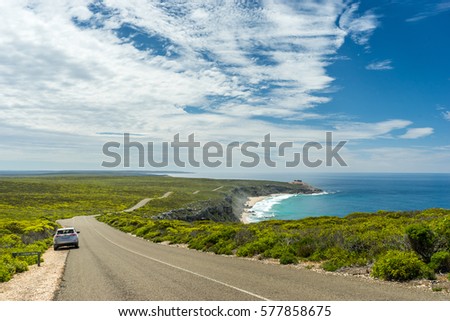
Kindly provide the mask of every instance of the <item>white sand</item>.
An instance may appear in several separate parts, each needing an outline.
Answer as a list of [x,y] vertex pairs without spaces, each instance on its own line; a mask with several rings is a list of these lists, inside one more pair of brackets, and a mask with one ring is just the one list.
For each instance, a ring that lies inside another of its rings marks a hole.
[[244,206],[244,209],[241,215],[241,222],[245,224],[249,224],[250,223],[249,218],[250,215],[252,215],[251,208],[258,202],[265,200],[266,198],[279,196],[284,195],[290,195],[292,194],[280,193],[276,193],[278,194],[273,194],[264,196],[252,197],[248,197],[246,202]]
[[244,209],[241,215],[241,223],[242,221],[245,225],[246,224],[250,223],[249,218],[249,217],[251,213],[249,212],[250,210],[256,203],[261,201],[271,196],[259,196],[257,197],[248,197],[246,202],[244,206]]

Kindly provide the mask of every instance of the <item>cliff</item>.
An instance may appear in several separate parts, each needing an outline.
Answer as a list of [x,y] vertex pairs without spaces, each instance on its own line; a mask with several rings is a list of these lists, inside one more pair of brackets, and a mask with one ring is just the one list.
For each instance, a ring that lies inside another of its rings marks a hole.
[[294,184],[273,182],[265,183],[248,186],[237,186],[228,193],[224,195],[222,199],[199,202],[191,205],[185,208],[175,209],[155,216],[156,219],[170,219],[187,221],[208,220],[219,222],[235,222],[239,221],[248,197],[264,196],[274,194],[309,194],[321,192],[323,191],[304,182]]

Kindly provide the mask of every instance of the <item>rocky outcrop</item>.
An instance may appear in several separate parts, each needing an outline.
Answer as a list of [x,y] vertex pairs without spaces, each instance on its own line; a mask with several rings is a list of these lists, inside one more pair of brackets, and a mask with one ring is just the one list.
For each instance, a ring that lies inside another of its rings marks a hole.
[[247,186],[238,186],[229,193],[224,195],[223,199],[206,201],[193,204],[186,208],[175,209],[161,214],[155,217],[157,219],[173,219],[186,221],[209,220],[220,222],[235,222],[239,221],[248,197],[264,196],[274,194],[310,194],[323,191],[303,182],[294,184],[282,183],[272,182],[274,183],[264,183]]

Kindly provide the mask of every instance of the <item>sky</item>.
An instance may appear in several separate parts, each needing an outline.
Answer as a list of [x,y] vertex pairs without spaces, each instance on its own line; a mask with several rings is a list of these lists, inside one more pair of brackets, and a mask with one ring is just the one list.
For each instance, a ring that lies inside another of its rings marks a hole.
[[[115,141],[121,146],[108,149],[122,156],[116,169],[139,168],[139,149],[130,149],[130,167],[124,167],[124,133],[130,133],[130,141],[143,143],[145,156],[150,152],[147,143],[152,142],[154,159],[162,158],[163,142],[172,142],[177,134],[183,142],[192,134],[201,147],[195,150],[196,159],[201,160],[204,145],[214,141],[224,146],[234,142],[240,143],[233,155],[232,167],[221,166],[214,168],[201,165],[194,170],[212,172],[221,170],[254,171],[415,172],[450,172],[450,1],[394,0],[362,1],[327,0],[315,1],[237,0],[233,1],[67,0],[1,0],[0,8],[0,170],[21,170],[104,169],[102,164],[114,160],[104,152],[104,145]],[[261,144],[268,133],[277,146],[285,142],[292,142],[292,148],[282,156],[275,147],[270,157],[277,163],[274,168],[261,161],[255,168],[242,168],[240,161],[249,159],[240,149],[245,142],[259,142],[252,150],[262,158],[265,153]],[[314,141],[324,148],[311,147],[308,158],[323,161],[320,166],[310,168],[302,161],[299,166],[287,168],[285,163],[297,152],[304,156],[304,146]],[[346,167],[333,159],[329,167],[325,162],[327,146],[334,147],[341,141],[345,143],[338,151]],[[181,167],[174,164],[170,149],[168,170],[191,170],[192,166]],[[333,142],[325,142],[327,132],[332,132]],[[146,161],[142,169],[155,170]],[[189,157],[184,148],[181,157]]]

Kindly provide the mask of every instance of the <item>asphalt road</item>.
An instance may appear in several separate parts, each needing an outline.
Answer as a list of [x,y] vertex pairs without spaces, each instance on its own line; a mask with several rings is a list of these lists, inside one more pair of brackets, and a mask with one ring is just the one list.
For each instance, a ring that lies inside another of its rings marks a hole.
[[60,290],[56,296],[56,300],[88,300],[92,301],[99,300],[109,301],[114,300],[169,300],[178,301],[193,300],[197,301],[216,300],[291,300],[295,301],[316,300],[450,300],[447,295],[400,285],[369,281],[356,278],[314,272],[309,270],[270,264],[239,258],[222,256],[158,244],[154,244],[119,231],[99,222],[93,217],[76,217],[72,219],[60,221],[64,226],[75,226],[80,232],[80,248],[70,250]]

